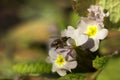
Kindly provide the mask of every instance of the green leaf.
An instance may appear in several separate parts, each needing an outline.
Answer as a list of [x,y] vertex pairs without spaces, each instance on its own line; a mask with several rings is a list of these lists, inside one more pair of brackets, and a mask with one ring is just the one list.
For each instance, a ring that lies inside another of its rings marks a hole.
[[119,69],[120,63],[120,56],[118,57],[116,57],[109,60],[108,63],[104,69],[98,76],[96,79],[97,80],[120,80],[120,73],[119,75],[120,71],[120,67]]
[[115,28],[119,29],[120,27],[120,14],[119,16],[120,10],[120,1],[118,0],[97,0],[97,3],[96,4],[100,5],[107,11],[109,11],[109,15],[110,14],[108,18],[106,18],[105,22],[105,26],[109,28]]
[[111,22],[116,23],[120,21],[120,14],[119,16],[120,10],[120,1],[118,0],[99,0],[98,3],[99,4],[105,9],[109,11],[110,13],[110,21],[113,21]]
[[102,6],[105,10],[109,11],[110,15],[109,17],[105,19],[105,26],[109,28],[119,28],[120,26],[120,14],[119,16],[120,10],[120,1],[118,0],[85,0],[87,1],[81,0],[73,0],[73,9],[81,16],[87,16],[88,12],[87,9],[92,5],[98,5]]
[[51,71],[51,66],[52,68],[51,64],[49,64],[43,61],[38,61],[40,62],[32,62],[22,63],[18,63],[12,66],[12,70],[17,73],[20,74],[44,74],[52,72]]
[[70,26],[74,26],[72,27],[76,28],[78,22],[80,18],[80,17],[77,13],[73,12],[70,14],[70,21],[69,22]]
[[96,57],[93,61],[93,67],[97,69],[104,67],[107,62],[109,58],[106,56],[100,57],[96,56]]
[[58,21],[56,21],[59,27],[60,32],[61,31],[67,28],[67,26],[64,19],[62,17],[58,17],[60,18],[56,20]]
[[69,74],[59,78],[56,80],[86,80],[86,78],[88,75],[88,73],[71,73],[73,74]]

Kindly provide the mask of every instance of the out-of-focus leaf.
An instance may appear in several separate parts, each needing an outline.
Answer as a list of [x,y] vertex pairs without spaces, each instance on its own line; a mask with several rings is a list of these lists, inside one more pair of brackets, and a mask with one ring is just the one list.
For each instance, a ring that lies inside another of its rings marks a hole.
[[[53,20],[55,18],[54,12],[56,15],[56,13],[58,14],[60,13],[57,13],[56,9],[57,11],[56,7],[55,7],[52,5],[50,4],[54,4],[53,0],[50,1],[46,0],[41,1],[39,0],[24,0],[24,4],[22,4],[22,8],[21,6],[19,10],[18,9],[19,13],[19,17],[23,20],[37,19],[41,18],[45,18],[47,21],[49,18],[49,21]],[[51,18],[51,16],[54,17],[54,18]]]
[[13,65],[12,70],[19,74],[24,74],[22,75],[27,74],[44,74],[52,72],[51,71],[51,66],[52,68],[51,64],[49,64],[43,61],[40,61],[36,62],[32,62],[24,63],[20,63]]
[[64,19],[61,17],[60,16],[57,20],[57,25],[58,23],[59,29],[60,31],[65,30],[63,29],[67,28],[67,26]]
[[90,74],[88,73],[75,73],[73,74],[69,74],[65,76],[59,78],[56,80],[86,80],[86,77]]
[[36,42],[34,41],[38,42],[45,43],[48,41],[50,34],[50,32],[48,30],[51,23],[43,20],[39,20],[40,19],[36,20],[33,20],[20,24],[16,26],[18,28],[12,29],[13,30],[9,31],[9,34],[5,37],[4,41],[8,43],[7,44],[11,43],[12,44],[11,46],[15,45],[17,49],[17,47],[22,47],[23,49],[23,47],[27,48],[31,42]]
[[110,59],[108,63],[104,69],[98,76],[96,79],[97,80],[120,80],[120,73],[119,75],[120,71],[120,67],[119,69],[120,63],[120,57],[116,58]]
[[64,21],[66,20],[62,17],[58,17],[57,22],[58,25],[60,30],[61,31],[67,28],[67,26],[73,26],[75,29],[77,25],[78,20],[79,22],[80,17],[77,13],[73,12],[71,12],[70,15],[69,20],[67,19],[69,21]]
[[120,41],[119,43],[120,39],[120,36],[119,38],[120,32],[120,31],[114,30],[110,30],[108,35],[106,39],[102,41],[101,40],[100,47],[100,53],[103,55],[108,55],[112,54],[117,51],[119,54],[120,52]]
[[69,24],[74,27],[76,28],[78,22],[80,18],[80,16],[78,16],[78,14],[74,12],[72,12],[70,16],[70,20]]

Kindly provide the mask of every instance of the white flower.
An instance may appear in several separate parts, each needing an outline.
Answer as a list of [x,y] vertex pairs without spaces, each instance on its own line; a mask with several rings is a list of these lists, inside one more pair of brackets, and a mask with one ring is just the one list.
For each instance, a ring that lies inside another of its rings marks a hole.
[[96,21],[88,19],[89,18],[82,18],[80,24],[79,22],[78,27],[80,34],[84,34],[88,36],[88,37],[93,39],[94,43],[94,48],[93,46],[90,50],[94,52],[95,51],[98,49],[99,45],[99,40],[101,40],[105,38],[108,34],[108,30],[103,27],[100,26]]
[[77,46],[80,46],[85,43],[88,39],[88,36],[87,36],[80,34],[79,30],[78,29],[74,29],[72,26],[68,26],[68,28],[62,31],[61,34],[62,37],[68,37],[72,38],[75,42],[76,47]]
[[89,19],[97,21],[100,26],[104,27],[103,20],[104,22],[104,17],[108,17],[109,16],[109,12],[105,13],[104,12],[103,8],[100,6],[93,5],[89,7],[91,8],[88,9],[89,14],[88,17]]
[[89,9],[88,7],[89,16],[88,17],[94,20],[98,21],[102,21],[103,22],[104,21],[104,17],[108,17],[109,16],[109,12],[105,13],[104,12],[103,8],[101,6],[93,5],[92,6],[91,5]]
[[66,70],[67,71],[70,71],[71,73],[71,69],[72,69],[76,68],[77,64],[77,61],[75,61],[75,58],[68,54],[72,51],[69,49],[60,49],[56,50],[55,48],[51,48],[49,52],[49,57],[47,59],[48,62],[53,63],[52,72],[56,72],[61,76],[63,76],[67,74]]

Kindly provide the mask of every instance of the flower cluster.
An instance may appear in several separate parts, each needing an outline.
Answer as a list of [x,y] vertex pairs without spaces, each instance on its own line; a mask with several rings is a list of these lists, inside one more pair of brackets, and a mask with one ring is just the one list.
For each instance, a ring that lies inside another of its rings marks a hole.
[[103,24],[104,18],[104,17],[108,16],[108,13],[105,14],[103,11],[102,7],[98,6],[91,6],[88,10],[89,13],[88,17],[81,17],[81,19],[78,24],[76,29],[71,26],[68,26],[68,28],[62,31],[61,34],[61,38],[55,40],[51,43],[51,47],[49,51],[49,57],[47,58],[47,62],[49,62],[53,64],[52,71],[52,72],[56,72],[61,76],[63,76],[67,74],[67,71],[70,71],[71,73],[71,69],[72,69],[76,68],[78,64],[77,65],[77,61],[76,58],[78,53],[77,53],[75,49],[76,47],[80,47],[85,50],[87,50],[93,52],[97,51],[99,47],[99,43],[101,39],[102,40],[107,36],[108,32],[108,30],[104,28],[104,22]]
[[77,64],[77,61],[75,60],[76,54],[75,50],[72,49],[68,47],[63,47],[65,48],[61,48],[55,49],[57,48],[51,48],[49,51],[49,57],[47,58],[47,62],[53,63],[52,72],[56,72],[61,76],[62,76],[66,75],[66,71],[70,71],[71,73],[71,69],[72,69],[76,68]]

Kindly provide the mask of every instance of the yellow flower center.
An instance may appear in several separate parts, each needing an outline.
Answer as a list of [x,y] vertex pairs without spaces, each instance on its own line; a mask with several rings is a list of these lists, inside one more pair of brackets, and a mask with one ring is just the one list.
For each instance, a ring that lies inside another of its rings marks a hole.
[[98,29],[96,25],[91,25],[87,27],[87,31],[85,32],[88,36],[92,38],[93,37],[95,36],[98,31]]
[[55,59],[55,64],[59,67],[61,67],[66,64],[66,60],[65,59],[62,55],[58,54],[57,57],[56,61]]

